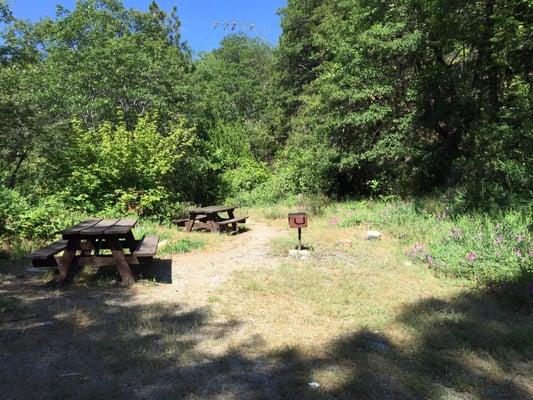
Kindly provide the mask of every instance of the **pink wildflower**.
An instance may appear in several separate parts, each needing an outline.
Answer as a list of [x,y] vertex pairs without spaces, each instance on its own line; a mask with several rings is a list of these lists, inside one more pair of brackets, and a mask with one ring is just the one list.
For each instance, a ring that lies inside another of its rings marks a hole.
[[337,217],[333,217],[330,221],[330,224],[334,225],[338,224],[339,221]]
[[418,242],[414,244],[412,248],[412,254],[415,255],[419,252],[424,251],[425,247],[422,243],[418,243]]
[[515,249],[515,254],[518,258],[522,257],[522,253],[521,253],[520,249]]
[[468,262],[472,262],[476,260],[478,257],[478,255],[474,252],[469,252],[465,257]]
[[496,239],[495,240],[495,244],[497,244],[498,245],[502,243],[504,239],[503,235],[498,235]]

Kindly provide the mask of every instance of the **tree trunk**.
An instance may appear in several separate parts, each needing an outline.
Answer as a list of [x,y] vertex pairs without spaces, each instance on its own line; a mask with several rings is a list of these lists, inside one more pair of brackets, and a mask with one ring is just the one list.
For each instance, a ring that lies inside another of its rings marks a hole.
[[21,166],[23,162],[27,157],[27,153],[23,153],[19,158],[10,176],[8,184],[8,188],[13,189],[15,188],[16,178]]
[[487,91],[488,107],[491,119],[496,117],[499,107],[499,96],[498,92],[499,84],[499,80],[497,68],[492,57],[492,47],[491,40],[494,35],[494,26],[495,0],[485,0],[484,15],[484,26],[481,44],[481,68],[484,72],[485,90]]

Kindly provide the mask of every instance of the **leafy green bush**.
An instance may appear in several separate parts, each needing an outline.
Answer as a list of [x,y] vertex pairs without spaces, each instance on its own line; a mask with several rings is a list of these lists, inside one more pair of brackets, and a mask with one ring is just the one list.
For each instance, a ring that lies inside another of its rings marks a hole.
[[0,237],[10,236],[15,233],[14,223],[18,218],[18,216],[28,211],[29,207],[27,200],[16,191],[8,189],[0,185]]
[[29,199],[23,197],[15,191],[4,188],[0,188],[0,235],[13,240],[22,238],[29,239],[45,239],[53,237],[62,229],[66,226],[74,224],[85,217],[85,215],[73,209],[66,204],[60,195],[43,197],[31,203]]
[[98,129],[86,130],[78,123],[74,124],[75,149],[74,153],[79,155],[73,160],[66,160],[64,164],[69,166],[71,172],[67,180],[66,195],[75,204],[91,211],[108,210],[123,212],[131,211],[144,216],[158,215],[172,217],[175,212],[173,205],[179,202],[179,194],[189,186],[189,168],[182,168],[187,161],[186,156],[194,148],[195,138],[192,130],[184,127],[184,122],[180,120],[168,134],[160,134],[156,121],[158,116],[139,118],[134,129],[127,128],[125,124],[113,125],[109,123],[102,124]]
[[242,192],[248,192],[258,187],[269,179],[271,175],[271,173],[267,166],[252,159],[243,159],[237,168],[228,170],[223,174],[222,179],[224,186],[229,192],[229,198],[239,197]]
[[276,171],[264,182],[249,192],[242,191],[235,195],[233,200],[239,205],[250,206],[270,206],[287,200],[290,196],[295,194],[295,190],[286,174],[282,171]]
[[465,145],[470,151],[457,161],[457,169],[461,168],[464,171],[460,185],[452,190],[449,197],[453,202],[453,209],[460,211],[475,209],[498,209],[504,207],[513,207],[519,204],[525,205],[530,204],[533,199],[533,127],[531,123],[522,129],[504,123],[483,126],[468,136]]

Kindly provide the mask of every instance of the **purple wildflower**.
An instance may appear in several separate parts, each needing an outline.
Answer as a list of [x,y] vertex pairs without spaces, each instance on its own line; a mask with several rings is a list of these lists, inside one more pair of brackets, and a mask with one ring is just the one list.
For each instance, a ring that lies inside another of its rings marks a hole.
[[433,257],[431,255],[427,255],[427,260],[428,264],[432,265],[434,261]]
[[503,235],[498,235],[495,240],[495,244],[498,245],[499,245],[503,242],[504,238]]
[[495,227],[496,230],[499,230],[501,227],[500,223],[497,223]]
[[496,255],[496,257],[500,257],[501,255],[501,254],[499,251],[495,253]]
[[522,256],[522,254],[520,250],[521,249],[515,249],[515,255],[519,258],[523,257]]
[[478,257],[478,255],[474,252],[469,252],[465,257],[468,262],[472,262],[476,260]]
[[333,217],[330,221],[330,224],[334,225],[338,224],[339,221],[337,217]]

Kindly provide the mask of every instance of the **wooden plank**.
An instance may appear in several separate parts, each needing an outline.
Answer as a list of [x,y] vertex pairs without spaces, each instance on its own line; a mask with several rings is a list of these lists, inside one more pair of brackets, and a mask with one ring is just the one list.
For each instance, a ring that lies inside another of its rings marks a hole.
[[178,226],[185,226],[189,219],[175,219],[171,221],[174,224]]
[[99,222],[88,228],[80,231],[80,235],[85,236],[99,236],[103,235],[106,230],[112,227],[121,220],[119,219],[104,219],[99,221]]
[[31,261],[34,268],[45,268],[58,267],[59,265],[56,260],[57,256],[52,256],[48,258],[43,260],[32,259]]
[[45,247],[33,252],[26,257],[33,260],[45,260],[54,255],[65,249],[67,245],[67,240],[59,240]]
[[137,219],[129,218],[122,218],[111,227],[107,229],[103,232],[105,235],[124,235],[131,231],[132,228],[136,225],[138,220]]
[[208,227],[209,230],[213,233],[219,232],[220,231],[218,223],[212,220],[208,220],[206,223]]
[[62,230],[58,232],[64,236],[71,235],[77,235],[83,230],[91,227],[103,220],[101,219],[90,219],[92,220],[87,220],[79,223],[69,228]]
[[112,251],[112,255],[119,273],[122,279],[122,283],[127,286],[132,286],[135,282],[131,269],[125,254],[122,247],[119,242],[119,240],[115,238],[110,238],[110,246]]
[[235,218],[217,222],[219,223],[217,224],[222,226],[227,225],[234,223],[245,223],[248,217],[239,217]]
[[[76,256],[73,262],[79,265],[96,267],[109,266],[115,266],[115,258],[111,255],[91,255],[89,256]],[[148,257],[141,257],[137,258],[136,256],[126,254],[125,257],[129,265],[138,265],[142,263],[148,259]]]
[[58,265],[59,273],[58,282],[60,286],[63,286],[65,283],[70,269],[73,263],[80,242],[80,238],[72,238],[68,240],[67,245],[62,256],[58,260]]
[[136,249],[134,250],[133,255],[140,257],[152,257],[156,254],[159,241],[159,236],[144,236],[140,241]]
[[232,211],[236,209],[238,207],[232,206],[209,206],[207,207],[203,207],[189,210],[189,213],[196,214],[209,214],[228,211]]

